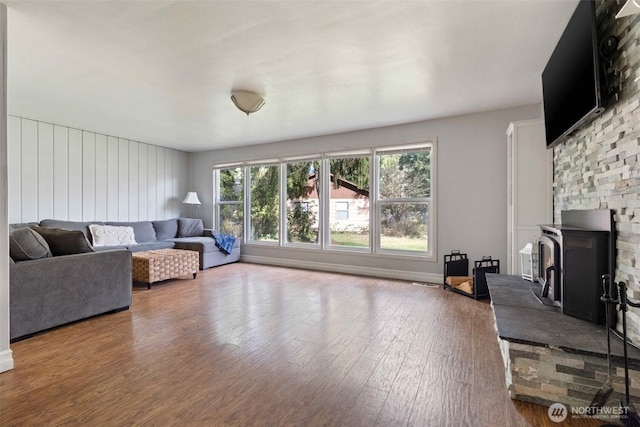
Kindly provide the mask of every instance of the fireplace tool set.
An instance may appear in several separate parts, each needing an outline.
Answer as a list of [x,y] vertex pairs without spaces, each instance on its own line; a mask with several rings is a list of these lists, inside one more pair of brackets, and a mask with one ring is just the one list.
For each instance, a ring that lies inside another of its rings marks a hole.
[[617,304],[622,314],[622,329],[623,349],[625,390],[625,410],[621,415],[620,420],[624,426],[633,427],[640,427],[640,417],[633,404],[630,399],[630,385],[628,369],[629,365],[628,359],[626,314],[628,306],[640,308],[640,302],[636,302],[627,298],[627,288],[626,283],[620,281],[617,285],[611,279],[611,275],[605,274],[602,278],[603,294],[600,299],[605,305],[605,313],[607,333],[607,361],[608,365],[607,380],[598,391],[591,402],[588,413],[591,415],[597,414],[598,410],[603,407],[613,392],[611,366],[611,347],[610,334],[612,313],[615,313]]

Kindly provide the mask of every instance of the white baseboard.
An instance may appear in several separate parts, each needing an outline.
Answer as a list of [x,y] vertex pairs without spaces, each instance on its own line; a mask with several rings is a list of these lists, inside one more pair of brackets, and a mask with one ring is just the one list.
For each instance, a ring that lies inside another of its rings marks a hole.
[[[402,280],[433,283],[438,284],[443,283],[443,276],[440,274],[415,272],[408,271],[384,269],[363,267],[357,266],[306,261],[303,268],[312,270],[378,277]],[[300,261],[269,257],[246,255],[242,255],[240,261],[251,263],[261,264],[294,268],[302,268]]]
[[12,355],[12,351],[9,349],[4,351],[0,352],[0,373],[3,372],[8,371],[14,368],[14,363]]

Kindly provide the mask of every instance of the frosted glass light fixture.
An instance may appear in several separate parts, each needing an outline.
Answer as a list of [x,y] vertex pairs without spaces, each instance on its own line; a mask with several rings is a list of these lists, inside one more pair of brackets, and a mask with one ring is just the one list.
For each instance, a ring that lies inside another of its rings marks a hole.
[[262,96],[254,92],[242,90],[232,90],[231,99],[237,108],[242,111],[248,115],[254,113],[263,107],[265,103],[265,101]]

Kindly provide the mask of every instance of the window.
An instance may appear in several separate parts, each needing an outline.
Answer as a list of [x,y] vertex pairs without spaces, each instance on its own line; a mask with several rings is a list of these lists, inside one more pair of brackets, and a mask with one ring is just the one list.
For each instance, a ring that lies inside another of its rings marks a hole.
[[378,201],[377,199],[379,237],[378,248],[382,251],[406,251],[429,252],[429,218],[431,191],[431,153],[430,146],[422,146],[400,150],[379,150],[376,157],[377,161],[378,181]]
[[286,164],[286,190],[287,194],[286,213],[286,242],[291,243],[319,244],[319,192],[321,180],[320,163],[319,159],[290,161]]
[[243,224],[244,218],[243,211],[244,197],[243,168],[239,166],[218,169],[217,174],[219,184],[218,201],[216,205],[217,229],[222,233],[231,234],[239,238],[243,238]]
[[335,201],[335,218],[338,220],[348,220],[349,218],[349,202],[341,202],[337,201],[336,203]]
[[329,159],[330,184],[328,181],[330,206],[333,208],[329,210],[329,246],[344,247],[364,249],[369,249],[370,243],[369,234],[370,217],[369,206],[370,156],[352,154]]
[[434,226],[435,198],[435,142],[425,142],[420,144],[316,155],[236,165],[222,165],[215,168],[216,190],[216,226],[222,232],[245,238],[246,242],[333,251],[339,250],[373,254],[412,256],[432,259],[435,254],[436,230]]
[[255,165],[249,167],[250,179],[250,191],[249,202],[250,216],[248,220],[250,233],[249,240],[256,241],[275,242],[279,242],[279,193],[280,183],[279,165]]

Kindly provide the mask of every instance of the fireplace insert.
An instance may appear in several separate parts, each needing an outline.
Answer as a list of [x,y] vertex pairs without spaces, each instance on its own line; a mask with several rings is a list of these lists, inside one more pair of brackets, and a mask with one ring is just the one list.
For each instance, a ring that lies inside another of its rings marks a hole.
[[604,305],[599,301],[602,294],[601,277],[605,274],[615,274],[615,229],[612,210],[561,211],[562,224],[541,225],[541,235],[538,242],[539,260],[539,281],[542,287],[541,295],[548,303],[560,307],[563,313],[578,318],[596,323],[604,323]]

